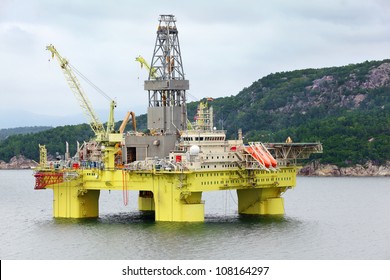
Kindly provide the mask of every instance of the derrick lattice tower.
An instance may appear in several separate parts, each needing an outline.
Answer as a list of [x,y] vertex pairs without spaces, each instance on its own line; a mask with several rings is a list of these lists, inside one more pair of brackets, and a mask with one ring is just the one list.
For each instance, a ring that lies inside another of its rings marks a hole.
[[150,68],[153,72],[150,69],[148,80],[145,81],[144,88],[148,93],[149,102],[148,113],[148,128],[152,131],[164,134],[176,134],[181,130],[185,130],[187,117],[186,106],[186,92],[189,88],[189,81],[185,79],[178,35],[178,30],[176,26],[176,18],[172,15],[160,15],[157,31],[157,35]]

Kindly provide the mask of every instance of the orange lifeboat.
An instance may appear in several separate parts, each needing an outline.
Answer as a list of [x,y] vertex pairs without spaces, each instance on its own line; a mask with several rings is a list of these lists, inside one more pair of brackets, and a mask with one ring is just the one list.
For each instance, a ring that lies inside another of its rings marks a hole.
[[271,166],[272,164],[271,165],[271,160],[269,158],[267,154],[260,146],[256,146],[255,148],[257,152],[263,160],[265,163],[265,165],[267,168]]
[[272,166],[272,167],[276,168],[277,164],[277,163],[273,156],[262,146],[256,146],[258,152],[266,157],[267,157],[267,158]]
[[260,151],[260,150],[255,148],[255,149],[251,147],[245,147],[245,149],[250,155],[260,163],[266,167],[267,168],[269,168],[271,166],[271,162],[268,157],[268,156],[265,155],[264,152]]

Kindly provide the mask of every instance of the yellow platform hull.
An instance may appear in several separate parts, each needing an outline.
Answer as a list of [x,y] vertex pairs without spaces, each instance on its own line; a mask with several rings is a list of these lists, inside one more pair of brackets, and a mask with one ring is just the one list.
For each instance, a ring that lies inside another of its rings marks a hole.
[[[228,190],[237,189],[238,205],[238,213],[252,215],[284,215],[284,202],[281,196],[286,190],[295,186],[297,167],[293,167],[282,167],[276,171],[244,170],[185,171],[181,172],[171,171],[138,171],[85,169],[54,171],[64,173],[64,181],[51,184],[45,187],[53,189],[53,216],[59,218],[86,218],[99,216],[99,195],[101,190],[139,191],[138,206],[139,211],[155,211],[155,221],[195,222],[204,222],[204,202],[201,194],[206,191]],[[39,171],[42,175],[46,171]]]

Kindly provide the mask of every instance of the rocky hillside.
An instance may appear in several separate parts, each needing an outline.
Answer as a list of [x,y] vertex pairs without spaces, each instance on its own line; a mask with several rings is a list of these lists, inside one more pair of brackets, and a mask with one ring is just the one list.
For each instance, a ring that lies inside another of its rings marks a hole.
[[[258,80],[235,96],[215,99],[212,103],[215,115],[214,119],[217,126],[228,130],[231,137],[236,137],[236,130],[242,127],[246,140],[259,140],[265,142],[282,142],[289,136],[296,142],[319,141],[323,143],[325,153],[316,158],[323,163],[335,164],[339,166],[347,166],[357,164],[364,165],[368,160],[378,164],[385,164],[390,158],[390,60],[367,62],[340,67],[336,67],[317,69],[307,69],[271,74]],[[196,106],[189,104],[193,114]]]
[[21,155],[16,156],[12,157],[8,163],[2,160],[0,160],[0,170],[3,169],[30,169],[37,166],[39,164],[38,163],[32,160],[28,159]]
[[307,165],[300,170],[299,175],[306,176],[367,176],[390,176],[390,161],[388,161],[382,165],[375,165],[370,161],[363,165],[357,164],[353,166],[347,167],[339,167],[335,165],[329,164],[320,164],[313,162]]
[[372,109],[381,109],[390,110],[384,105],[389,105],[390,67],[390,61],[385,60],[345,66],[319,69],[309,69],[271,74],[255,82],[249,87],[244,89],[236,96],[215,99],[212,104],[215,110],[215,119],[217,123],[223,121],[226,127],[243,125],[243,131],[253,134],[259,131],[275,132],[280,129],[284,129],[289,125],[301,124],[308,120],[343,114],[351,110],[359,110],[366,111]]

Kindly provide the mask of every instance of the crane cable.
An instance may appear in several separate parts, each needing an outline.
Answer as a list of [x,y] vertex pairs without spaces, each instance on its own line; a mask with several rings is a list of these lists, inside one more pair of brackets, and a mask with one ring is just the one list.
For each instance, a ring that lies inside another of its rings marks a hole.
[[200,99],[193,95],[188,92],[186,92],[186,96],[187,95],[193,99],[195,101],[200,101]]
[[102,90],[97,86],[94,84],[85,76],[74,66],[68,62],[69,67],[79,76],[85,81],[93,88],[104,97],[109,101],[110,101],[114,100],[109,96]]

